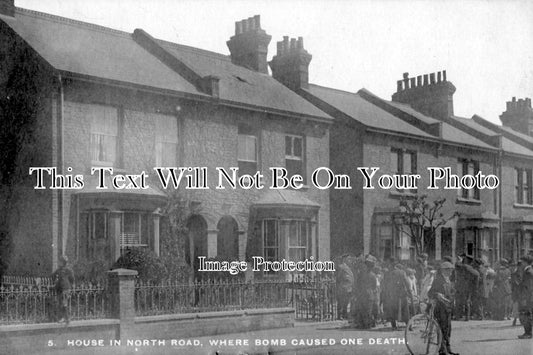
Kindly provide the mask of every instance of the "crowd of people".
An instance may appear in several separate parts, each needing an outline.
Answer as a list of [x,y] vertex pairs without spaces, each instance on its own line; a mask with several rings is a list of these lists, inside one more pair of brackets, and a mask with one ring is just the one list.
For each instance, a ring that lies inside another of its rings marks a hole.
[[[440,324],[444,334],[447,330],[442,327],[449,316],[450,325],[452,319],[462,321],[491,319],[492,320],[512,320],[515,326],[519,320],[525,331],[519,338],[531,338],[531,328],[533,304],[533,256],[527,255],[515,263],[502,258],[492,265],[482,258],[475,259],[463,254],[454,260],[450,255],[429,264],[428,254],[421,254],[414,263],[408,264],[392,258],[383,262],[371,255],[357,257],[349,255],[341,256],[336,265],[338,318],[349,320],[352,325],[358,328],[366,329],[390,322],[393,329],[397,329],[399,322],[406,324],[410,317],[424,311],[431,299],[436,299],[435,289],[443,288],[438,293],[448,300],[447,311],[440,314],[435,307],[435,317]],[[443,276],[448,275],[444,279],[449,280],[449,286],[443,281]],[[447,285],[445,291],[442,285]]]

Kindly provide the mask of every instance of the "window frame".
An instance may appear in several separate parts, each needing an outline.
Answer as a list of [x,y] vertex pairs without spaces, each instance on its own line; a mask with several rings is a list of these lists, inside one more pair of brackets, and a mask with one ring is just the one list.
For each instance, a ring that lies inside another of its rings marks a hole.
[[[89,149],[92,166],[105,166],[114,167],[119,165],[121,160],[120,155],[119,143],[121,135],[121,113],[118,107],[106,105],[95,104],[91,106],[92,112],[89,141]],[[114,156],[114,160],[100,160],[99,156],[103,154],[101,149],[102,145],[101,139],[109,139],[109,137],[114,138],[114,144],[112,144],[114,150],[113,154]],[[105,121],[112,117],[116,120],[114,125],[116,131],[113,135],[98,125]],[[100,115],[104,116],[103,120],[99,119]],[[103,137],[98,140],[97,137]]]
[[[162,167],[167,166],[177,166],[179,157],[178,149],[179,145],[179,132],[180,134],[179,123],[177,117],[173,116],[163,115],[158,115],[156,120],[155,135],[155,160],[156,166]],[[161,135],[160,133],[165,126],[162,122],[162,120],[171,120],[175,121],[175,127],[176,131],[172,138],[172,140],[168,139],[168,135]],[[175,158],[174,162],[169,164],[164,162],[165,159],[163,155],[166,150],[164,150],[165,145],[172,145],[174,149],[174,154]]]
[[[294,175],[298,174],[302,176],[305,185],[307,180],[306,173],[306,140],[304,135],[298,135],[285,133],[284,138],[285,136],[285,167],[287,170],[287,177],[289,178]],[[300,171],[293,173],[289,171],[287,161],[300,162]],[[294,145],[296,139],[300,139],[301,148],[301,156],[295,155],[295,143]],[[287,154],[287,138],[291,139],[290,140],[290,154]]]
[[[417,163],[417,151],[415,150],[399,148],[391,147],[390,156],[391,160],[390,169],[392,174],[403,175],[412,175],[417,173],[418,166]],[[405,162],[405,156],[409,155],[411,160],[411,164],[410,171],[406,173],[404,164]],[[418,190],[416,189],[399,189],[399,188],[395,191],[402,193],[407,193],[416,194]],[[393,160],[394,153],[396,156],[396,171],[394,171],[392,164],[393,164]]]
[[[458,167],[457,174],[461,180],[463,176],[469,174],[475,176],[480,170],[480,163],[478,160],[459,158],[457,163]],[[476,185],[474,188],[470,189],[461,188],[457,190],[458,197],[467,200],[476,201],[480,201],[481,197],[480,194],[480,190]],[[470,171],[470,167],[472,167],[472,172]]]

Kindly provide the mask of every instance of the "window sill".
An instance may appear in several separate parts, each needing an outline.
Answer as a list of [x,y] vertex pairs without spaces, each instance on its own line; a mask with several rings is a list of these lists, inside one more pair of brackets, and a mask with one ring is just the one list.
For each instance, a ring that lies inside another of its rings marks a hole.
[[481,200],[475,199],[465,198],[461,197],[457,197],[456,202],[457,203],[461,204],[476,205],[481,205]]
[[514,203],[513,206],[515,208],[532,209],[533,209],[533,205],[527,204],[518,203]]
[[405,197],[406,198],[414,198],[418,197],[418,193],[416,192],[402,192],[395,190],[397,191],[391,191],[389,194],[390,197],[397,198]]

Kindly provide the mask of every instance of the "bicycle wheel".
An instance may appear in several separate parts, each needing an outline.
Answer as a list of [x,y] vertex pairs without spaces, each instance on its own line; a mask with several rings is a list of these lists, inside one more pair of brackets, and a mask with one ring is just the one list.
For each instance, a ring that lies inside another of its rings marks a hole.
[[409,351],[413,355],[433,355],[438,353],[442,341],[442,337],[440,329],[436,321],[425,314],[418,314],[411,318],[406,325],[405,336],[406,345]]

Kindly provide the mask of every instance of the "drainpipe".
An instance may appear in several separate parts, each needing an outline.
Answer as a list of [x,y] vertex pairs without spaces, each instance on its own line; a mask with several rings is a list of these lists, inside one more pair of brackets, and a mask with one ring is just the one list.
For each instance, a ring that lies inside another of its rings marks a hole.
[[503,238],[503,228],[502,197],[502,188],[501,184],[502,174],[502,157],[503,153],[501,149],[498,151],[497,164],[498,176],[500,179],[500,185],[498,189],[498,207],[499,225],[498,252],[497,259],[500,260],[502,256]]
[[[59,84],[58,93],[58,106],[57,110],[58,118],[58,140],[59,144],[58,155],[58,166],[59,174],[64,174],[64,102],[64,92],[61,74],[58,74],[58,80]],[[64,203],[64,190],[59,188],[58,193],[58,213],[60,221],[58,228],[59,235],[61,239],[59,244],[61,253],[61,255],[65,254],[65,231],[64,224],[65,218]]]

